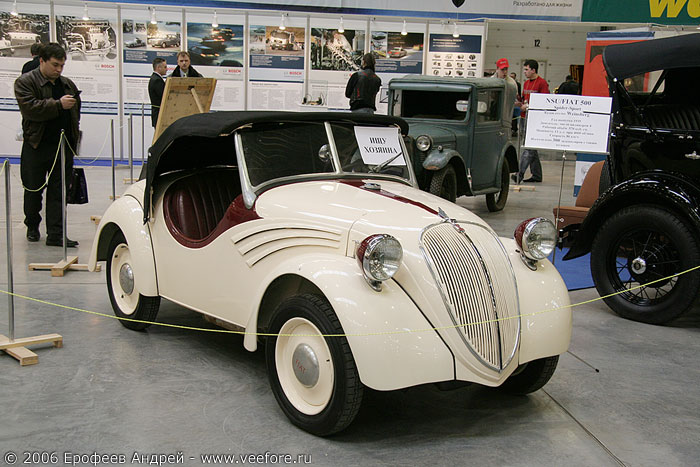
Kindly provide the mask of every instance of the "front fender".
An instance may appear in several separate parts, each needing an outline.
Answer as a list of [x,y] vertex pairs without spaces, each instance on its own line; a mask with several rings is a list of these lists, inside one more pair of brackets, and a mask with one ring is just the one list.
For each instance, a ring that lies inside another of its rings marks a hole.
[[647,204],[656,205],[675,212],[688,223],[693,230],[700,235],[700,191],[689,178],[680,174],[656,171],[637,173],[631,178],[609,189],[594,203],[577,232],[570,249],[564,259],[567,260],[579,257],[589,252],[596,234],[606,220],[619,210],[632,205]]
[[522,262],[515,239],[500,238],[509,254],[517,282],[521,317],[521,337],[519,355],[519,364],[542,358],[561,354],[568,350],[572,332],[572,313],[568,291],[565,283],[552,263],[546,260],[537,262],[537,271],[531,270]]
[[[391,390],[426,383],[455,379],[454,360],[450,351],[417,307],[398,285],[392,280],[383,283],[381,292],[373,291],[366,282],[354,258],[330,254],[315,254],[281,263],[257,291],[253,303],[260,304],[265,292],[274,279],[285,274],[293,274],[303,277],[320,289],[336,313],[346,335],[363,384],[377,390]],[[258,308],[252,310],[246,329],[244,344],[247,350],[255,350],[257,343],[255,333],[258,328]]]
[[142,294],[148,296],[158,296],[156,272],[149,225],[143,223],[143,210],[139,201],[134,196],[126,195],[111,204],[100,220],[92,246],[88,266],[89,271],[95,271],[97,261],[107,261],[109,245],[114,235],[120,230],[123,234],[132,253],[135,287]]
[[431,149],[422,164],[424,169],[433,171],[443,169],[453,157],[458,157],[461,159],[460,153],[455,150],[450,148],[441,150],[435,149]]

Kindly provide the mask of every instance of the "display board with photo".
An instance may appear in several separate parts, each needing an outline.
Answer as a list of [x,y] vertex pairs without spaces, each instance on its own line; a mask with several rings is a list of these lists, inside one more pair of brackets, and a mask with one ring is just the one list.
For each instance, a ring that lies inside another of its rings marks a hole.
[[481,50],[482,44],[482,35],[461,35],[455,38],[450,34],[430,34],[427,69],[427,74],[435,76],[476,77],[481,77],[483,67]]
[[11,57],[25,60],[31,58],[30,46],[38,42],[43,43],[49,43],[49,16],[44,14],[26,13],[20,13],[15,16],[8,11],[0,11],[0,57]]
[[301,27],[287,27],[283,30],[276,26],[251,25],[249,46],[250,56],[250,72],[249,76],[251,80],[280,81],[302,81],[304,77],[304,58],[306,31]]
[[370,50],[376,60],[375,72],[382,73],[418,74],[422,73],[423,59],[424,33],[408,33],[403,36],[400,32],[372,31],[370,42]]
[[57,42],[65,49],[68,60],[85,61],[115,61],[117,57],[117,35],[112,22],[107,19],[96,19],[92,18],[87,20],[74,16],[56,16],[56,22]]
[[244,57],[243,42],[243,25],[221,24],[214,28],[211,23],[193,23],[187,22],[187,49],[190,55],[192,65],[237,68],[243,68]]
[[351,71],[358,71],[360,67],[362,55],[364,54],[365,32],[358,30],[352,30],[346,29],[341,33],[336,29],[311,28],[310,58],[312,70]]
[[158,21],[155,25],[146,20],[123,19],[122,24],[124,59],[124,63],[150,63],[157,57],[165,58],[168,64],[177,64],[176,56],[181,47],[181,23],[176,21]]

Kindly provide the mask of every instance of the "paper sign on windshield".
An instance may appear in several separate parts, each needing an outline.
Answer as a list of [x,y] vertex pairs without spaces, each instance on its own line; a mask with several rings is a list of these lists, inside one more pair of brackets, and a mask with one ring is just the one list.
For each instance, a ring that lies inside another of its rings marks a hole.
[[394,157],[397,157],[387,165],[394,166],[405,166],[406,164],[399,138],[399,132],[397,128],[389,127],[365,127],[355,126],[354,129],[357,142],[363,162],[367,165],[378,165]]

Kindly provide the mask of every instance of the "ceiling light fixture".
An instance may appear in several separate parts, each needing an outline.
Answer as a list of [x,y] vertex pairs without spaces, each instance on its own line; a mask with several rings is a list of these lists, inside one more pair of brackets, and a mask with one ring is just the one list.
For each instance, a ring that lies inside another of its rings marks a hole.
[[460,36],[458,29],[458,25],[456,21],[454,23],[453,34],[451,35],[455,38],[461,37]]
[[85,2],[84,7],[84,13],[82,19],[86,21],[87,21],[90,19],[88,11],[88,7],[87,2]]
[[218,21],[217,14],[216,10],[214,10],[212,24],[212,28],[218,28],[219,26]]
[[17,5],[17,0],[14,0],[12,9],[10,13],[13,16],[18,16]]
[[153,25],[157,24],[156,14],[156,10],[155,7],[151,7],[151,15],[150,24],[154,24]]
[[338,29],[338,33],[344,33],[344,30],[343,17],[340,17],[340,20]]
[[282,14],[280,23],[279,28],[281,30],[285,30],[286,28],[285,20],[285,16],[286,15]]
[[405,19],[403,22],[403,26],[401,31],[401,35],[404,36],[408,35],[407,34],[406,23]]

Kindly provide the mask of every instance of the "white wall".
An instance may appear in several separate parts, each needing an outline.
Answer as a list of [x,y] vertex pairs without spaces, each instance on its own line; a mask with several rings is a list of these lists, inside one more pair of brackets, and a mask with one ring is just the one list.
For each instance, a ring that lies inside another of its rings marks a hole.
[[[540,75],[547,80],[552,91],[564,81],[569,72],[569,65],[584,65],[587,32],[600,31],[600,26],[581,23],[557,23],[514,21],[509,22],[501,21],[488,21],[487,32],[485,70],[495,69],[495,62],[500,58],[506,57],[510,63],[509,72],[516,72],[519,80],[522,84],[523,76],[521,63],[527,59],[535,59],[539,62],[546,61],[546,67],[541,66]],[[535,40],[539,40],[539,47],[535,47]]]

